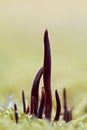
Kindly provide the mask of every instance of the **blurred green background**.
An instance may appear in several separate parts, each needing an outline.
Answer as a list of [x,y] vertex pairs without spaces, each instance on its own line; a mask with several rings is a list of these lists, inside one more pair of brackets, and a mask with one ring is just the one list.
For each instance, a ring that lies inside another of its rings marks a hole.
[[[87,96],[87,40],[87,0],[60,0],[62,1],[56,0],[43,0],[45,1],[39,0],[36,1],[32,0],[0,0],[0,105],[3,105],[7,96],[13,93],[16,95],[14,97],[16,101],[21,101],[21,91],[25,89],[26,96],[29,101],[30,97],[30,90],[35,76],[37,72],[43,63],[43,37],[45,29],[48,29],[51,46],[52,60],[52,94],[54,94],[56,87],[62,100],[62,91],[63,87],[66,87],[68,92],[68,98],[70,105],[74,107],[77,111],[77,106],[83,103],[83,105],[81,105],[81,109],[83,109],[83,106],[87,107],[87,102],[86,104]],[[53,95],[53,101],[54,97]]]

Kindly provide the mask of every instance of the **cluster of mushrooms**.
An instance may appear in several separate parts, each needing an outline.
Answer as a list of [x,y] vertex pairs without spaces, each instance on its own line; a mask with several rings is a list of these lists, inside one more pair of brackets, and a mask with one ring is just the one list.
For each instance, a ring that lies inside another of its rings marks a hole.
[[[51,120],[52,114],[52,101],[51,84],[51,55],[50,44],[48,35],[48,31],[46,30],[44,34],[44,60],[43,65],[40,69],[36,75],[32,86],[31,93],[31,101],[29,106],[26,105],[25,96],[24,89],[22,92],[23,111],[24,114],[34,115],[37,118],[42,119],[44,115],[47,120],[51,121],[52,119]],[[66,88],[64,88],[63,91],[63,104],[64,110],[65,111],[61,112],[61,104],[57,89],[55,91],[56,107],[56,111],[54,117],[53,122],[57,122],[59,119],[61,114],[63,116],[63,120],[66,122],[68,122],[72,120],[72,110],[68,108],[67,101]],[[41,100],[39,104],[39,84],[42,76],[43,74],[43,84],[41,96]],[[15,102],[14,106],[14,110],[15,120],[17,124],[19,121],[19,117],[17,109],[17,105]]]

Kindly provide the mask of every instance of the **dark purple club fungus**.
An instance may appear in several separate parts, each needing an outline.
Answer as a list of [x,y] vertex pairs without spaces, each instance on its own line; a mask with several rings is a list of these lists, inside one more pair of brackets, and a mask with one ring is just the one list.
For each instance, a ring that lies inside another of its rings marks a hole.
[[66,92],[66,88],[64,88],[63,91],[63,95],[64,107],[64,113],[63,118],[66,122],[67,118],[67,99],[66,95],[67,97]]
[[25,95],[23,90],[22,92],[22,96],[23,108],[23,112],[26,113],[26,108]]
[[34,96],[32,96],[32,97],[31,101],[32,99],[31,105],[32,111],[32,115],[37,116],[37,105],[36,100]]
[[33,115],[35,113],[36,114],[34,111],[35,107],[34,109],[34,97],[32,95],[31,100],[31,111],[29,111],[33,113],[29,113]]
[[[30,108],[29,105],[26,107],[25,96],[24,91],[22,91],[22,95],[23,109],[23,113],[25,114],[29,114],[38,118],[41,119],[43,118],[43,114],[45,114],[45,118],[49,121],[51,121],[52,107],[52,102],[51,85],[51,55],[50,44],[48,36],[48,31],[46,30],[44,34],[44,59],[43,68],[42,66],[36,75],[34,79],[31,91],[31,99]],[[63,117],[63,119],[66,123],[72,120],[72,110],[68,108],[67,103],[67,99],[66,88],[64,88],[63,91],[64,111],[62,115]],[[58,92],[59,91],[55,90],[56,107],[56,112],[53,122],[57,122],[59,120],[61,111],[61,104],[60,99],[58,93]],[[43,74],[43,85],[42,89],[41,98],[40,105],[39,102],[39,86],[40,80],[42,76]],[[18,105],[14,104],[14,108],[15,118],[16,123],[18,123],[19,119],[17,110],[17,106]]]
[[59,97],[57,90],[55,92],[56,104],[56,114],[54,120],[54,121],[58,121],[60,116],[61,109],[61,105]]
[[33,114],[35,116],[37,116],[37,103],[35,97],[33,97],[33,107],[34,107],[33,111],[34,109]]
[[26,114],[29,114],[29,104],[26,110]]
[[63,91],[63,95],[64,105],[64,109],[63,120],[66,122],[68,122],[72,120],[72,110],[68,108],[67,101],[67,100],[66,87],[65,89],[64,87]]
[[[43,67],[41,67],[41,68],[38,72],[35,78],[32,86],[31,95],[31,102],[30,113],[32,114],[33,113],[32,102],[32,97],[34,97],[36,101],[36,109],[38,109],[38,99],[39,85],[40,79],[43,73]],[[35,114],[36,114],[35,110],[34,113]]]
[[18,123],[19,117],[18,118],[17,106],[18,105],[14,104],[14,110],[15,118],[15,122]]
[[72,119],[72,110],[69,110],[68,108],[67,113],[66,121],[67,123],[70,122]]
[[45,111],[45,117],[50,120],[51,119],[52,107],[52,101],[51,86],[51,56],[50,45],[48,35],[48,31],[46,30],[44,34],[44,63],[43,67],[44,69],[43,76],[43,80],[45,91],[46,96]]
[[42,96],[40,106],[38,112],[38,118],[42,119],[42,117],[45,105],[45,100],[46,100],[44,87],[42,87]]

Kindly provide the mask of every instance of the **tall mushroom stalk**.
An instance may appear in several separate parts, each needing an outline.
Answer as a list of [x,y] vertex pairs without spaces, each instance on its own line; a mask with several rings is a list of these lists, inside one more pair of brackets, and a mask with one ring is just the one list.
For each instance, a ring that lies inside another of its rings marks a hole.
[[44,34],[44,58],[43,73],[43,80],[45,91],[46,96],[45,111],[45,117],[50,120],[51,119],[52,107],[52,101],[51,86],[51,56],[50,45],[48,35],[48,31],[46,30]]

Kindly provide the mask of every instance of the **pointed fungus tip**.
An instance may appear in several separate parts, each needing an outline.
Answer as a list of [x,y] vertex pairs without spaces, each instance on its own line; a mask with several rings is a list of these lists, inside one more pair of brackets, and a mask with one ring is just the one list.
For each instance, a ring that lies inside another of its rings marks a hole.
[[46,34],[48,34],[48,30],[46,28],[45,33]]
[[44,41],[48,39],[48,30],[45,30],[44,37]]
[[65,95],[66,93],[66,88],[63,89],[64,93]]
[[55,91],[55,98],[58,93],[57,92],[57,88]]

